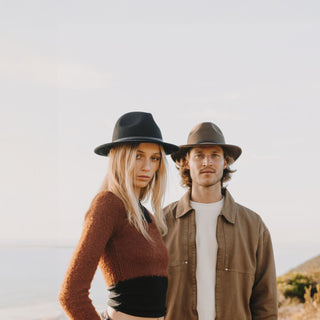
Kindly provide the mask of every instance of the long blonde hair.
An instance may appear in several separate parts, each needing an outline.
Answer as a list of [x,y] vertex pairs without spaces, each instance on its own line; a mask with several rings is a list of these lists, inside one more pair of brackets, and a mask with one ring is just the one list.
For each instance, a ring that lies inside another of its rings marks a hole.
[[[147,223],[143,218],[143,214],[141,210],[134,191],[135,164],[137,151],[139,143],[132,143],[130,144],[123,144],[116,146],[110,151],[108,173],[101,187],[101,190],[109,190],[119,197],[123,201],[128,217],[129,223],[133,225],[146,239],[151,240],[151,239],[147,231]],[[164,234],[167,232],[167,228],[162,210],[164,194],[166,186],[166,157],[162,146],[160,145],[161,158],[159,167],[150,183],[146,187],[141,189],[140,196],[141,201],[149,199],[151,196],[151,204],[154,215],[154,219],[157,226],[161,233]]]

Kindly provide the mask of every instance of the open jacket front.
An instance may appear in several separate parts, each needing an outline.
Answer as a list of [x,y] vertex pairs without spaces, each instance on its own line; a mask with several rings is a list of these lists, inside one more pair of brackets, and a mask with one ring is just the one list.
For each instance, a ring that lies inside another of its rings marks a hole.
[[[272,320],[277,319],[277,297],[276,278],[272,245],[269,232],[259,215],[235,202],[228,191],[224,189],[224,205],[218,218],[216,234],[218,245],[216,273],[216,286],[215,291],[216,301],[212,301],[216,307],[216,320],[247,319],[257,319]],[[190,192],[187,192],[180,200],[171,204],[164,209],[168,226],[168,232],[164,239],[169,252],[169,285],[167,295],[167,311],[166,320],[198,320],[197,312],[196,253],[196,236],[195,213],[190,204]]]

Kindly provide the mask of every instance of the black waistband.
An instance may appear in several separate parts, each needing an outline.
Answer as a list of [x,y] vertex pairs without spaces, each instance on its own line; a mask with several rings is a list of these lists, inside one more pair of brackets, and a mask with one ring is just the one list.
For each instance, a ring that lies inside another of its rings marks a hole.
[[108,305],[118,311],[135,316],[146,317],[161,317],[165,315],[166,311],[165,303],[168,281],[167,277],[152,276],[148,277],[141,277],[119,282],[114,286],[108,288],[110,292]]

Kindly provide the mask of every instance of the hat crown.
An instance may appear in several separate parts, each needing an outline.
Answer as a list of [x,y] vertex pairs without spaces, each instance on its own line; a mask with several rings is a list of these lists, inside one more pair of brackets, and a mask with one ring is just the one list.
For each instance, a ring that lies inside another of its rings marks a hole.
[[187,144],[180,146],[180,150],[172,155],[172,159],[176,162],[178,162],[186,156],[187,150],[194,147],[209,146],[215,145],[223,148],[224,152],[230,156],[234,161],[240,156],[242,152],[241,148],[235,145],[227,144],[226,145],[224,136],[222,132],[218,126],[211,122],[202,122],[194,127],[191,131],[188,137]]
[[160,130],[153,118],[152,114],[143,112],[129,112],[120,117],[116,123],[114,128],[112,140],[113,142],[121,139],[133,137],[141,137],[154,138],[162,140],[162,135]]
[[204,122],[195,126],[191,131],[188,137],[187,143],[188,145],[199,144],[211,143],[218,144],[225,144],[225,139],[223,134],[219,127],[214,124],[210,122]]
[[171,154],[178,151],[179,147],[173,144],[169,143],[163,141],[161,131],[160,129],[154,120],[152,115],[153,114],[139,111],[133,111],[135,112],[130,112],[123,115],[118,119],[113,130],[112,143],[106,143],[95,148],[94,151],[96,154],[104,156],[108,156],[110,150],[118,145],[122,144],[141,143],[154,143],[159,144],[163,147],[165,154]]

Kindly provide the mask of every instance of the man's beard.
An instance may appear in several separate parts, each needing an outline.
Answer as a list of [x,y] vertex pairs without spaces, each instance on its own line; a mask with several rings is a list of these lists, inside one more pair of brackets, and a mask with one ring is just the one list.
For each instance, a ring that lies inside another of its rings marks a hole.
[[201,186],[208,188],[209,188],[216,185],[217,183],[221,184],[221,180],[215,180],[215,181],[210,183],[206,183]]
[[202,184],[203,187],[209,188],[213,186],[214,186],[219,183],[220,185],[221,183],[222,177],[222,173],[221,176],[217,178],[212,181],[209,181]]

